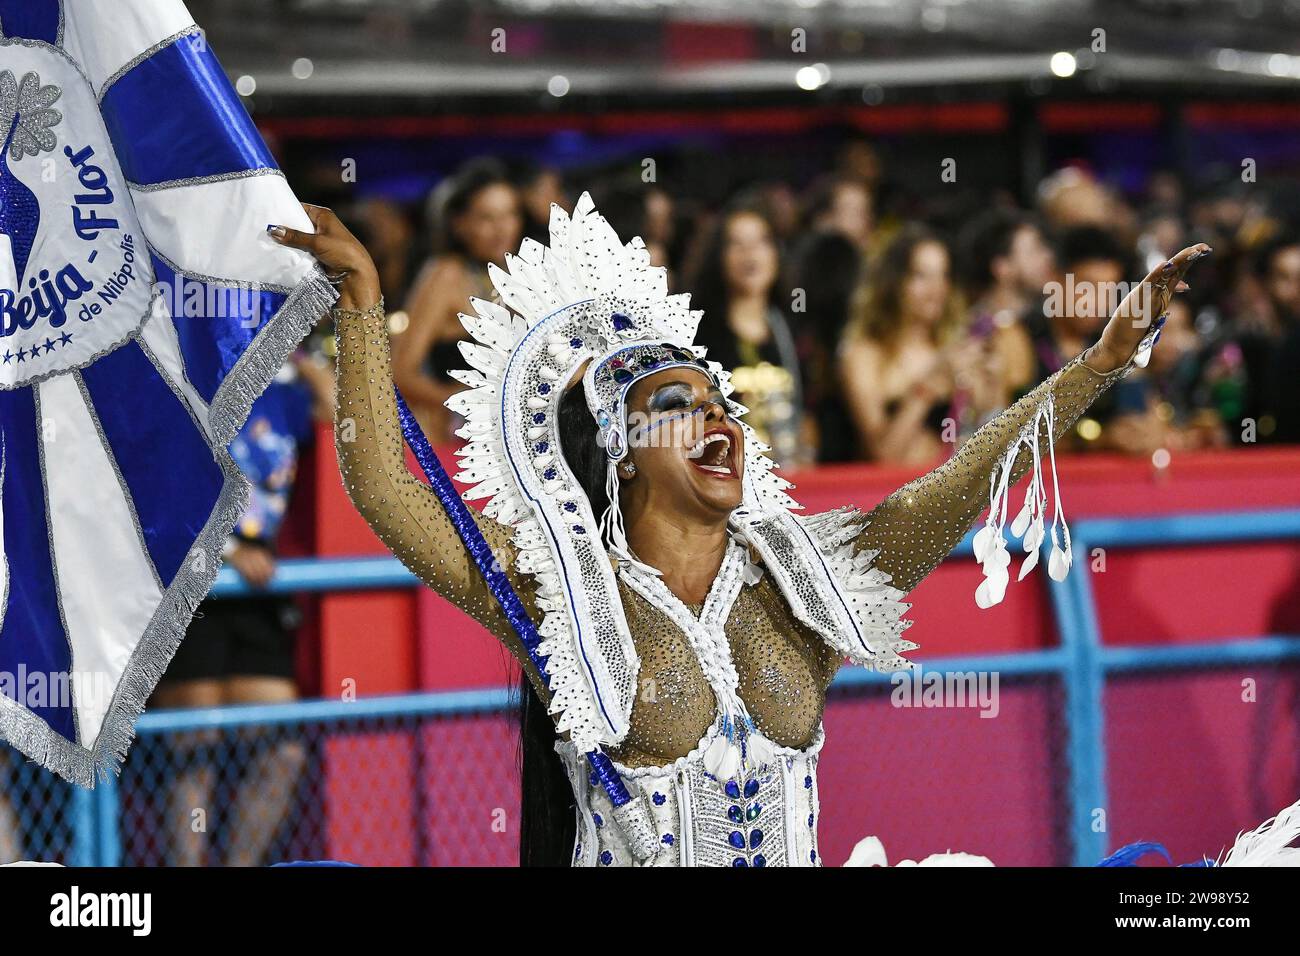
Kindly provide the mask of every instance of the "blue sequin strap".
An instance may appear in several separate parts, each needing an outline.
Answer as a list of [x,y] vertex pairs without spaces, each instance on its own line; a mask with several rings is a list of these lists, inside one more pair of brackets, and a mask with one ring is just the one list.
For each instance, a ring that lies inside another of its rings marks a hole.
[[[528,653],[532,662],[545,680],[547,659],[538,653],[541,639],[533,622],[497,561],[490,547],[400,393],[394,389],[402,432],[429,483],[475,564]],[[586,753],[593,772],[614,806],[621,807],[632,799],[626,787],[607,755],[598,749]]]

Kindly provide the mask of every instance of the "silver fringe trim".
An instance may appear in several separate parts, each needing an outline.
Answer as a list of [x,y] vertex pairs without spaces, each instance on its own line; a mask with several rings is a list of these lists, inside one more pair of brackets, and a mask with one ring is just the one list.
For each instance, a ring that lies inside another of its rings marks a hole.
[[338,293],[317,266],[290,294],[280,309],[265,325],[237,361],[213,397],[209,407],[209,420],[216,442],[223,447],[233,439],[247,417],[252,404],[266,389],[277,374],[288,356],[338,300]]
[[133,192],[148,193],[208,184],[268,176],[285,178],[283,172],[277,168],[267,167],[259,167],[240,171],[172,180],[151,184],[140,184],[128,181],[127,186]]
[[225,478],[217,503],[127,663],[92,749],[84,748],[53,730],[47,723],[10,698],[0,694],[0,737],[41,766],[77,785],[92,789],[98,780],[117,774],[135,736],[135,723],[178,648],[198,605],[209,593],[221,566],[220,552],[230,530],[247,507],[250,489],[225,447],[246,418],[253,401],[265,390],[292,350],[337,300],[337,293],[317,268],[300,283],[276,315],[269,321],[235,365],[215,397],[209,414],[216,440],[208,443]]
[[87,749],[63,737],[40,718],[9,698],[0,694],[0,735],[27,757],[71,783],[93,789],[97,781],[118,773],[135,734],[134,725],[185,635],[195,610],[210,590],[221,567],[220,550],[230,529],[247,506],[250,489],[227,452],[221,451],[216,456],[226,478],[216,506],[134,650],[119,681],[93,749]]

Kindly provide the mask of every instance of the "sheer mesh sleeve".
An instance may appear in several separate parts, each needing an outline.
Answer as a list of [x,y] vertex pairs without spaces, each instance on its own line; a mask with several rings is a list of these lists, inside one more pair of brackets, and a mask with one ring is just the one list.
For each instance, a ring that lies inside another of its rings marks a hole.
[[[1050,395],[1056,410],[1052,441],[1061,439],[1093,401],[1131,368],[1132,362],[1107,374],[1098,373],[1084,363],[1084,352],[980,429],[944,464],[898,489],[869,514],[869,523],[859,536],[861,547],[879,550],[873,566],[891,575],[892,585],[907,593],[926,577],[948,554],[990,504],[990,479],[1014,441],[1035,427],[1038,414]],[[1033,464],[1032,448],[1024,447],[1015,459],[1010,482],[1018,481]]]
[[[525,650],[470,556],[433,490],[406,467],[391,370],[390,345],[382,303],[365,313],[336,311],[338,351],[335,443],[344,484],[353,502],[372,529],[397,558],[431,588],[488,628],[520,661],[545,700],[545,689]],[[515,570],[517,553],[509,529],[474,512],[475,520],[533,620],[538,620],[533,578]]]

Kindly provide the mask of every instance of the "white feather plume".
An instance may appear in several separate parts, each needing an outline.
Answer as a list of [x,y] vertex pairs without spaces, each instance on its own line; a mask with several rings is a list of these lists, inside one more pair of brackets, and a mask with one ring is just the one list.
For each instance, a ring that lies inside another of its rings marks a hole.
[[1300,848],[1292,846],[1300,836],[1300,801],[1297,801],[1252,831],[1240,833],[1233,845],[1222,858],[1218,865],[1225,867],[1289,867],[1300,866]]

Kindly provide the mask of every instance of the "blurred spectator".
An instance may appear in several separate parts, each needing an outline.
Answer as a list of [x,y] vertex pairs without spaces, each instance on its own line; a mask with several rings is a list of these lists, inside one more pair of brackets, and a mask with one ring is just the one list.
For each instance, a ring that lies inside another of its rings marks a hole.
[[667,192],[656,185],[643,183],[638,179],[621,179],[596,186],[591,190],[597,208],[625,242],[638,235],[645,244],[652,265],[669,269],[669,288],[676,288],[676,267],[674,248],[678,240],[675,204]]
[[777,181],[770,181],[762,184],[754,190],[778,241],[784,245],[794,242],[798,237],[800,231],[802,212],[800,200],[794,188],[788,183]]
[[[217,826],[215,802],[223,766],[234,762],[242,772],[233,807],[216,842],[226,865],[261,866],[291,801],[306,760],[306,750],[298,741],[241,735],[239,748],[224,746],[217,732],[193,731],[174,738],[180,770],[166,799],[172,865],[204,865],[210,858],[208,828]],[[153,696],[151,706],[162,708],[286,702],[298,698],[294,654],[298,612],[291,599],[257,594],[247,598],[207,599],[200,605],[182,643]],[[295,482],[300,449],[313,435],[311,408],[322,401],[290,362],[254,404],[247,420],[230,446],[231,456],[251,485],[250,503],[229,538],[222,556],[255,592],[267,586],[276,571],[275,543]]]
[[1264,440],[1289,443],[1300,442],[1300,346],[1300,234],[1287,230],[1278,235],[1265,248],[1259,258],[1260,270],[1270,309],[1269,324],[1261,331],[1243,336],[1252,368],[1251,376],[1258,383],[1259,437]]
[[839,462],[855,460],[860,456],[859,444],[853,431],[844,427],[849,414],[836,370],[838,348],[849,320],[854,294],[861,280],[863,258],[857,246],[838,232],[813,232],[806,237],[796,252],[793,279],[794,293],[802,296],[802,309],[794,307],[794,331],[801,362],[805,407],[816,424],[818,462]]
[[928,464],[956,445],[962,417],[982,415],[994,396],[980,344],[965,335],[962,305],[952,281],[950,255],[943,241],[923,227],[912,225],[902,230],[870,268],[868,281],[854,306],[855,314],[845,336],[840,355],[841,382],[865,457],[873,461],[906,465]]
[[1035,221],[1025,214],[1010,210],[994,209],[978,217],[963,231],[961,243],[967,265],[969,294],[973,300],[970,323],[973,334],[982,337],[991,336],[996,328],[1004,328],[1020,323],[1028,311],[1040,307],[1045,286],[1052,277],[1054,266],[1053,252]]
[[407,212],[400,204],[383,197],[368,197],[347,215],[358,236],[365,244],[375,262],[383,289],[392,302],[400,302],[404,300],[415,271],[419,264],[415,259],[415,228]]
[[393,377],[429,438],[435,444],[452,441],[456,422],[442,403],[461,387],[448,373],[466,366],[457,344],[467,337],[457,315],[466,309],[471,296],[490,300],[494,292],[485,267],[491,262],[503,267],[506,255],[517,251],[522,237],[523,221],[518,194],[502,165],[489,159],[470,163],[435,190],[431,198],[435,253],[421,271],[407,303],[409,326],[393,340]]
[[860,179],[839,175],[825,178],[815,183],[808,194],[805,213],[805,226],[812,231],[834,232],[850,240],[865,255],[872,240],[874,220],[874,203],[870,188]]
[[783,310],[783,294],[778,282],[781,275],[780,255],[770,223],[756,204],[742,203],[731,207],[720,219],[704,255],[701,270],[692,283],[692,305],[705,311],[695,341],[708,347],[708,357],[732,371],[733,399],[751,409],[746,419],[761,439],[772,446],[776,459],[793,467],[816,460],[805,430],[799,357],[792,332]]
[[1164,444],[1176,451],[1225,446],[1228,442],[1228,433],[1220,413],[1221,404],[1226,397],[1221,386],[1223,372],[1232,372],[1231,349],[1217,351],[1203,344],[1194,322],[1191,307],[1186,297],[1175,297],[1169,306],[1166,322],[1160,332],[1158,346],[1152,352],[1147,370],[1157,418],[1164,426]]
[[1039,208],[1051,231],[1057,235],[1078,227],[1091,226],[1107,229],[1117,236],[1131,231],[1132,213],[1114,192],[1101,183],[1087,170],[1074,166],[1067,166],[1047,177],[1038,186]]
[[[1063,234],[1058,255],[1060,272],[1040,310],[1030,312],[1023,323],[997,329],[996,336],[1004,385],[1013,399],[1023,395],[1097,340],[1106,322],[1126,293],[1130,269],[1127,255],[1109,232],[1093,225],[1072,229]],[[1151,405],[1147,380],[1139,373],[1123,379],[1101,397],[1076,424],[1072,435],[1062,442],[1062,449],[1111,449],[1133,454],[1149,453],[1163,443],[1163,429]]]
[[879,187],[883,178],[883,162],[879,152],[874,143],[860,135],[850,133],[846,140],[837,152],[835,162],[836,172],[843,177],[862,183],[872,196]]
[[515,183],[518,191],[524,223],[522,234],[546,245],[549,241],[549,225],[552,203],[568,211],[570,207],[564,188],[563,178],[558,170],[548,166],[530,164],[515,174]]

